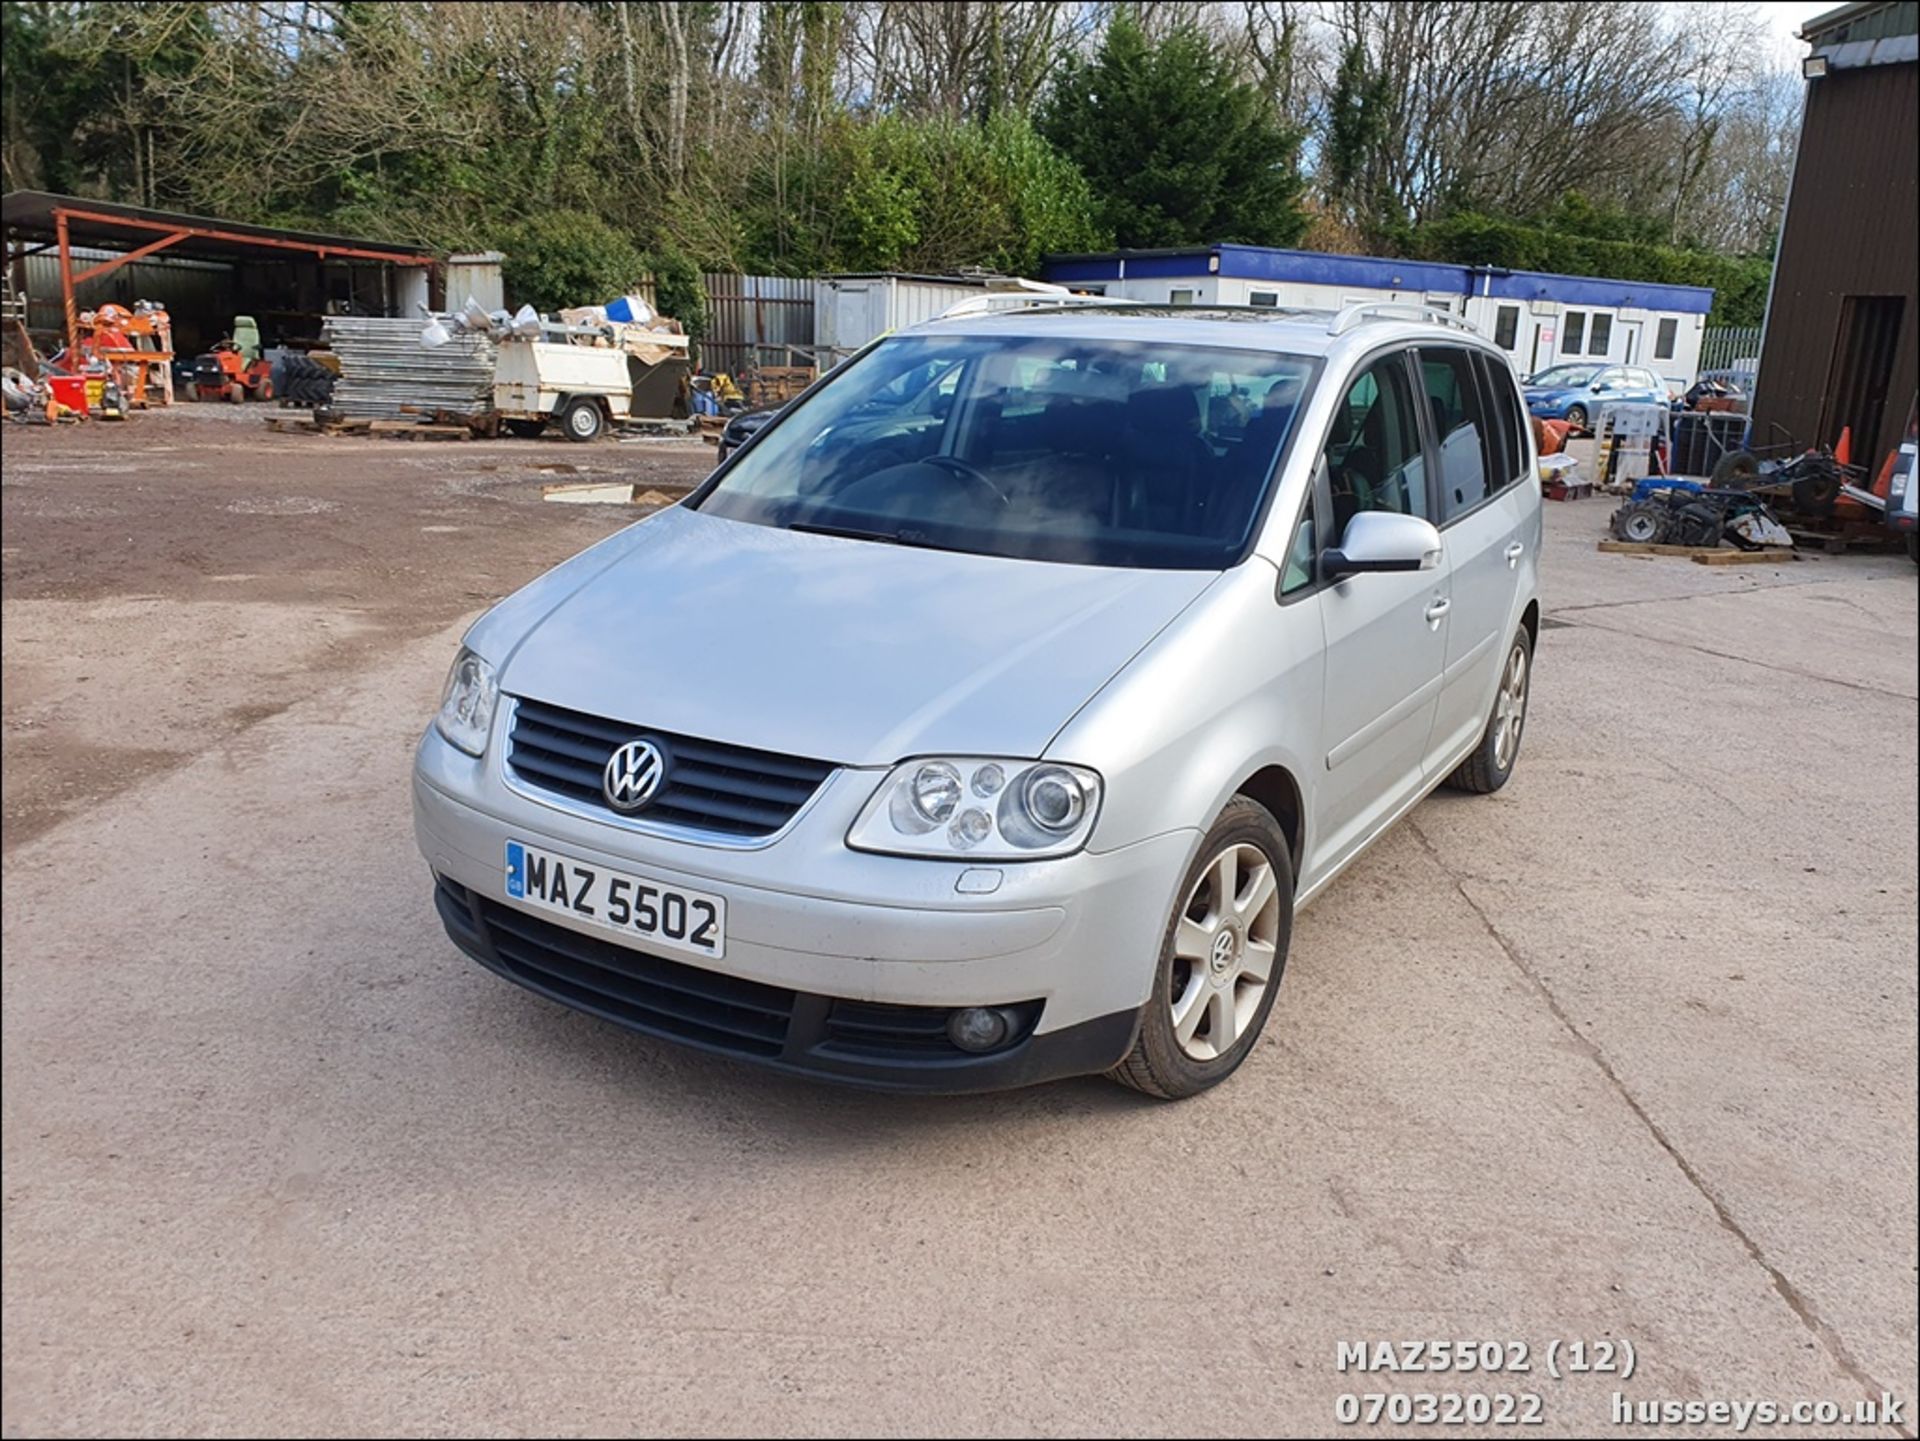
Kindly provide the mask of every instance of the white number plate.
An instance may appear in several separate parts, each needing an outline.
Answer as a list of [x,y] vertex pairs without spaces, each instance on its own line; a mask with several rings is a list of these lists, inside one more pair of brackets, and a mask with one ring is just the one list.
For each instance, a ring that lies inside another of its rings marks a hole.
[[650,947],[679,951],[715,960],[725,957],[725,902],[722,897],[693,891],[637,875],[614,871],[511,840],[506,842],[506,891],[510,898],[536,908],[562,913],[624,938],[643,942]]

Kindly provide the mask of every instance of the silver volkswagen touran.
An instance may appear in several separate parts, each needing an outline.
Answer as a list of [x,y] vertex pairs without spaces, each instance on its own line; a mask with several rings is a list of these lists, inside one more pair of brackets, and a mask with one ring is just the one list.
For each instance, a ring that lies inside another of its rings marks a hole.
[[416,758],[415,826],[449,936],[478,962],[531,991],[643,1033],[813,1076],[899,1090],[968,1091],[1099,1072],[1158,1097],[1185,1097],[1220,1082],[1246,1059],[1276,1005],[1295,912],[1436,785],[1492,793],[1512,775],[1527,714],[1542,503],[1525,406],[1505,356],[1458,320],[1409,306],[1371,305],[1330,313],[1060,305],[938,321],[881,339],[792,403],[683,501],[617,533],[499,603],[471,627]]

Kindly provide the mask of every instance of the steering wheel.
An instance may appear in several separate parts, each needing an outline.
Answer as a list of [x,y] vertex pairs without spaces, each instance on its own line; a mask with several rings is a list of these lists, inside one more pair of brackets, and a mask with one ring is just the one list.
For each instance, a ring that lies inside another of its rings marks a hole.
[[922,458],[921,463],[948,471],[958,477],[984,488],[1003,507],[1011,507],[1011,500],[983,471],[971,464],[952,456],[944,455],[933,455]]

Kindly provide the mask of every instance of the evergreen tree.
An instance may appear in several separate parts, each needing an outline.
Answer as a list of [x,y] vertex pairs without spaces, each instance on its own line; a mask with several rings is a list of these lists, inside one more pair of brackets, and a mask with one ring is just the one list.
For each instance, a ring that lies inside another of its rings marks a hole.
[[1299,239],[1307,220],[1300,206],[1299,132],[1280,117],[1259,89],[1236,78],[1225,58],[1192,26],[1178,27],[1157,43],[1150,40],[1130,13],[1115,16],[1096,58],[1069,63],[1040,117],[1041,132],[1083,171],[1098,201],[1101,221],[1121,246],[1144,247],[1228,241],[1285,246]]

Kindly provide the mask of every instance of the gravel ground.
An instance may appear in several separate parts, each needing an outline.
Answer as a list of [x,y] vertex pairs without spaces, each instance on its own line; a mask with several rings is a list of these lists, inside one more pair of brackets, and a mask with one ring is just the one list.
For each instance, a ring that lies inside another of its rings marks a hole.
[[[489,599],[631,517],[631,509],[540,504],[541,465],[583,466],[577,477],[691,482],[707,463],[696,446],[431,445],[289,436],[184,410],[107,428],[5,435],[4,1422],[5,1434],[1052,1433],[1331,1434],[1343,1393],[1537,1392],[1546,1434],[1612,1431],[1611,1399],[1839,1399],[1916,1394],[1916,577],[1905,559],[1852,557],[1728,569],[1594,553],[1607,502],[1549,506],[1544,631],[1532,723],[1516,781],[1495,798],[1435,796],[1303,915],[1268,1040],[1228,1087],[1171,1107],[1089,1080],[965,1100],[889,1099],[792,1082],[628,1035],[522,994],[460,957],[439,931],[406,814],[408,759],[464,620]],[[1423,1337],[1530,1342],[1533,1371],[1492,1377],[1342,1373],[1337,1344]],[[1550,1341],[1630,1341],[1633,1377],[1546,1375]]]

